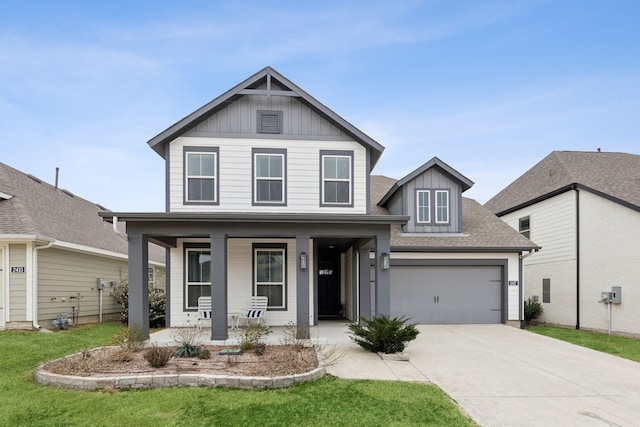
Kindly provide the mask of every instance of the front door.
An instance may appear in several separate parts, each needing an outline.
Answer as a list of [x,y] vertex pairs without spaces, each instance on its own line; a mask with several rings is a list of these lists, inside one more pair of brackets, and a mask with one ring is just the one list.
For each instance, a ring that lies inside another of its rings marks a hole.
[[318,260],[318,273],[317,277],[318,289],[318,315],[319,319],[338,319],[341,309],[340,286],[340,253],[320,253]]

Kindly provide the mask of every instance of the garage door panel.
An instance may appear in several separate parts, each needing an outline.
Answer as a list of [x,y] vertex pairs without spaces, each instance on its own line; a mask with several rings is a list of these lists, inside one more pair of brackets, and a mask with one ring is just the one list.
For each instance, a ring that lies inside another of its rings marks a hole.
[[396,266],[392,266],[391,275],[392,290],[391,295],[392,316],[408,316],[413,323],[438,324],[486,323],[500,323],[502,319],[501,305],[502,271],[500,266]]

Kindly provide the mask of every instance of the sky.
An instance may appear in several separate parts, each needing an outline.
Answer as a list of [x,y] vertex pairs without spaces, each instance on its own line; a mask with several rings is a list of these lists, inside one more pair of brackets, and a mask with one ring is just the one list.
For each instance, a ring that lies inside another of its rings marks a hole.
[[553,150],[640,152],[640,1],[633,0],[337,1],[154,1],[1,0],[0,5],[0,162],[54,184],[56,167],[60,168],[59,186],[115,212],[158,212],[164,210],[164,161],[145,143],[163,130],[264,67],[272,67],[386,148],[373,173],[400,179],[436,156],[475,183],[464,195],[484,203]]

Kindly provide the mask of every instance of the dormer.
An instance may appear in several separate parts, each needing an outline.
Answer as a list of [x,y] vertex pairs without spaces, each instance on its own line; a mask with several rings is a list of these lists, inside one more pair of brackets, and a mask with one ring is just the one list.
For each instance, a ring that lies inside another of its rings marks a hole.
[[402,228],[404,233],[462,233],[462,193],[472,187],[473,182],[435,156],[430,160],[394,184],[377,205],[388,209],[391,215],[405,215],[410,217],[409,222]]

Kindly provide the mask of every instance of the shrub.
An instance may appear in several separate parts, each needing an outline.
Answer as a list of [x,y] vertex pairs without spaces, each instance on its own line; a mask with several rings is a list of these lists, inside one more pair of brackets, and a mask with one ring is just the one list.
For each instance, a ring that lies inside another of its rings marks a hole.
[[114,336],[111,342],[112,344],[131,351],[136,352],[140,350],[144,347],[146,340],[142,338],[140,331],[130,329],[126,327],[122,327]]
[[419,332],[413,324],[405,324],[408,320],[404,316],[400,318],[396,317],[392,318],[383,315],[374,317],[370,320],[361,317],[362,325],[355,323],[349,325],[349,329],[353,335],[350,338],[366,350],[374,352],[383,352],[388,354],[402,352],[406,348],[406,343],[416,338]]
[[144,357],[151,367],[156,368],[160,368],[166,366],[173,354],[170,348],[164,347],[159,347],[154,345],[146,350],[144,354]]
[[250,350],[254,348],[260,341],[263,337],[271,333],[271,331],[268,326],[258,323],[251,322],[244,326],[239,333],[240,337],[240,342],[239,347],[244,351]]
[[[150,327],[164,326],[166,313],[166,297],[164,289],[160,288],[149,287],[149,323]],[[112,295],[116,301],[122,308],[120,319],[125,325],[128,321],[129,302],[128,287],[128,280],[125,279],[120,281],[120,282],[113,290]]]
[[524,318],[526,325],[529,325],[543,313],[543,307],[541,303],[529,297],[524,303]]

